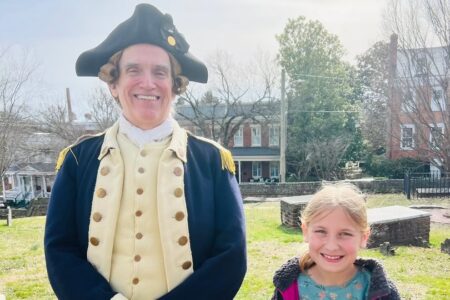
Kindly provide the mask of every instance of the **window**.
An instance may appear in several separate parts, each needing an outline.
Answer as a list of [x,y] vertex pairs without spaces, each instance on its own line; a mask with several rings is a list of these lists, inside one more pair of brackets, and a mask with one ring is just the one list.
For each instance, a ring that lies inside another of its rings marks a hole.
[[236,132],[234,135],[234,147],[242,147],[243,145],[243,129],[241,126]]
[[261,162],[252,162],[252,177],[256,179],[260,178],[261,176],[261,171],[262,167],[261,166]]
[[269,127],[269,146],[278,146],[279,144],[279,135],[280,133],[279,126],[275,126],[273,125]]
[[256,146],[261,146],[261,129],[260,125],[255,125],[251,127],[251,146],[255,147]]
[[418,76],[427,75],[428,73],[429,65],[428,67],[427,56],[426,58],[425,54],[419,54],[415,62],[415,68],[416,76]]
[[413,112],[415,108],[415,93],[411,90],[407,90],[403,96],[403,97],[401,105],[401,110],[404,112]]
[[443,137],[444,131],[444,124],[442,123],[438,123],[440,124],[436,124],[436,126],[432,125],[430,125],[430,147],[434,149],[438,149],[442,146],[444,135]]
[[402,125],[401,128],[401,146],[400,144],[401,149],[406,150],[411,150],[414,146],[414,125]]
[[273,178],[278,178],[279,176],[279,163],[277,162],[270,162],[270,177]]
[[442,88],[438,87],[440,88],[433,88],[432,93],[431,106],[431,110],[434,112],[441,111],[445,111],[446,107],[445,102],[444,92]]

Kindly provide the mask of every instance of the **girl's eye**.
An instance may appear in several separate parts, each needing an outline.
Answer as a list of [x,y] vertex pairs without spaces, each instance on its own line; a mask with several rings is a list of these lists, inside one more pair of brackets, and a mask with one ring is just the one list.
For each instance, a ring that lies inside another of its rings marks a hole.
[[326,231],[324,230],[315,230],[314,232],[321,235],[325,235],[326,233]]
[[347,237],[351,237],[354,235],[352,233],[348,232],[345,232],[341,233],[341,236]]

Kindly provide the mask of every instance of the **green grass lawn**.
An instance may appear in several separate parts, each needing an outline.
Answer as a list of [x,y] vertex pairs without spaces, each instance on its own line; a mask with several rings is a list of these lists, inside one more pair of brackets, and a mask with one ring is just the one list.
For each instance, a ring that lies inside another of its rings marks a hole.
[[[299,253],[304,248],[300,231],[287,229],[280,225],[279,203],[257,203],[245,205],[247,224],[248,246],[248,271],[242,287],[235,299],[269,299],[273,290],[271,281],[274,271],[286,260]],[[0,294],[6,294],[7,300],[14,299],[55,299],[46,276],[43,252],[43,232],[45,217],[35,217],[24,219],[14,219],[12,227],[6,227],[6,220],[0,220]],[[402,295],[402,299],[449,299],[450,291],[450,256],[440,252],[440,243],[446,238],[450,238],[450,225],[432,224],[430,238],[431,248],[398,247],[396,251],[398,255],[391,257],[384,257],[376,250],[364,250],[361,254],[365,257],[373,257],[382,260],[390,276],[397,284]],[[371,195],[368,199],[368,207],[375,207],[393,205],[405,205],[430,203],[450,206],[449,200],[408,201],[401,195]]]

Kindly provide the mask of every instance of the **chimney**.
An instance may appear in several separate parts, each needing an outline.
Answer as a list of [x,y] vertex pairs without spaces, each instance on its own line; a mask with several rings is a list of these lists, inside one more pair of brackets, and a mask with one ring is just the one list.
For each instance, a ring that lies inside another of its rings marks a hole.
[[396,95],[395,88],[395,81],[397,70],[397,63],[398,35],[394,33],[390,36],[389,52],[387,57],[388,61],[388,86],[387,109],[387,118],[386,122],[387,126],[386,130],[387,130],[386,156],[388,159],[392,159],[393,135],[393,117],[395,113],[393,111],[395,106],[394,103]]
[[66,97],[67,105],[68,115],[68,119],[69,123],[72,123],[75,119],[76,121],[76,115],[73,113],[71,104],[70,89],[68,88],[66,88]]

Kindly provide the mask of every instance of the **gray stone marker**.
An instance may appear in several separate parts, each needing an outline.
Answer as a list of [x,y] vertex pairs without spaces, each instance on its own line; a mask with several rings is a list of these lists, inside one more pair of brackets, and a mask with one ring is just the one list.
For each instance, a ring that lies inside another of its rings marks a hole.
[[371,229],[371,233],[368,244],[368,248],[378,247],[383,243],[388,242],[392,245],[403,245],[428,246],[429,240],[431,214],[423,211],[401,206],[387,206],[389,207],[384,207],[368,209],[368,219]]
[[304,195],[300,196],[284,197],[280,199],[280,207],[281,221],[283,225],[290,227],[296,228],[300,229],[300,222],[299,218],[301,214],[301,212],[306,206],[312,197],[314,195]]
[[[368,209],[368,220],[371,227],[371,235],[368,242],[368,248],[378,247],[383,243],[388,242],[392,245],[404,245],[427,246],[429,241],[430,225],[431,214],[427,212],[402,206],[390,206],[386,207]],[[280,207],[281,221],[284,226],[300,229],[300,218],[301,212],[306,206],[312,197],[312,195],[305,195],[303,196],[285,197],[280,199]]]
[[385,207],[375,208],[368,209],[368,220],[371,225],[373,224],[388,223],[402,221],[416,218],[425,217],[430,217],[431,215],[430,213],[416,209],[406,207],[402,206],[389,206]]

